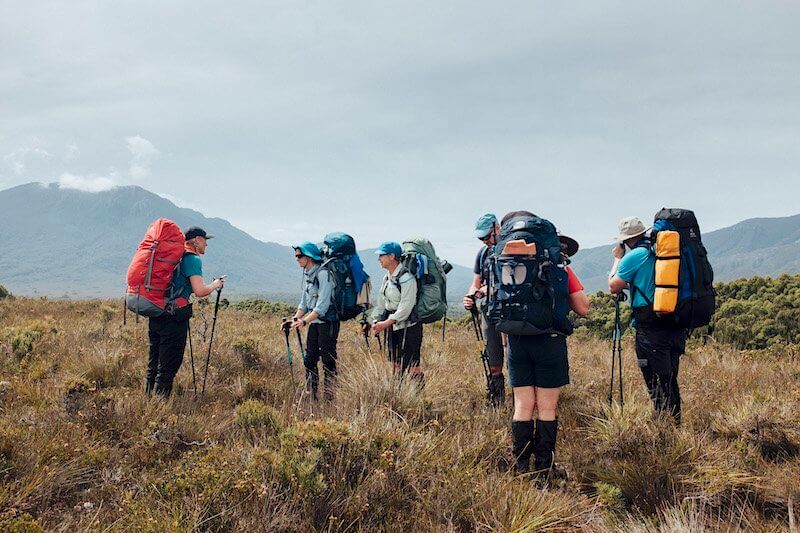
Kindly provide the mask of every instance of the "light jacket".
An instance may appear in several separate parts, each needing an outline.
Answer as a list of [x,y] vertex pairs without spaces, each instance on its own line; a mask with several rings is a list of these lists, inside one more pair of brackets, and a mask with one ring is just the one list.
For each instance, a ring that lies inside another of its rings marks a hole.
[[[377,302],[372,312],[373,323],[384,319],[383,315],[388,311],[389,315],[385,318],[397,321],[393,326],[393,330],[399,330],[412,326],[417,322],[409,322],[408,320],[416,303],[417,291],[416,279],[399,264],[395,271],[385,276],[378,294]],[[397,275],[403,269],[402,275]]]
[[315,310],[320,316],[316,319],[312,323],[324,323],[323,319],[330,309],[333,296],[333,283],[331,279],[331,273],[326,269],[321,269],[321,264],[317,263],[311,269],[304,272],[305,285],[298,308],[305,314]]

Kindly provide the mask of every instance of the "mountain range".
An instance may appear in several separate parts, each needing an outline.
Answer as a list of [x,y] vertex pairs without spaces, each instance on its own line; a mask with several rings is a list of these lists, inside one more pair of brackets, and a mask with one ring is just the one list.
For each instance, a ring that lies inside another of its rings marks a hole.
[[[300,293],[302,278],[291,247],[256,239],[221,218],[208,218],[196,211],[178,206],[166,199],[137,186],[124,186],[101,192],[87,192],[61,187],[57,184],[30,183],[0,191],[0,283],[17,295],[41,295],[76,298],[121,296],[125,290],[125,273],[133,253],[153,220],[163,216],[173,220],[183,229],[194,225],[202,227],[215,236],[203,260],[204,274],[208,281],[215,275],[227,274],[226,293],[234,297],[260,296],[294,302]],[[448,300],[457,301],[471,281],[471,269],[455,265],[448,277]],[[359,253],[376,289],[385,272],[380,267],[372,249],[364,249]]]
[[[179,207],[170,201],[137,186],[118,187],[104,192],[87,192],[61,187],[57,184],[30,183],[0,191],[0,283],[17,295],[42,295],[74,298],[119,296],[125,291],[125,273],[132,254],[152,221],[160,217],[171,218],[183,228],[193,225],[201,226],[219,238],[212,241],[203,263],[206,277],[228,273],[226,292],[234,297],[258,296],[293,301],[300,292],[301,276],[290,247],[256,239],[221,218],[208,218],[196,211]],[[800,215],[790,217],[749,219],[729,227],[705,233],[703,238],[718,281],[761,275],[775,275],[800,272]],[[611,245],[580,250],[573,259],[572,265],[588,291],[593,292],[606,287],[606,274],[611,262]],[[448,277],[448,301],[457,303],[472,280],[471,268],[455,265]],[[360,252],[366,268],[376,286],[383,275],[371,248]]]

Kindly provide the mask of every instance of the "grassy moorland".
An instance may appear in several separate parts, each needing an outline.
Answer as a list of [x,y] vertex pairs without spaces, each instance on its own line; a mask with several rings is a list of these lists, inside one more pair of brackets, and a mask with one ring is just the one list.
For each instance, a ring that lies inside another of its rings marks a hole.
[[[625,350],[625,408],[607,406],[610,343],[576,336],[570,340],[572,384],[563,390],[558,460],[570,471],[570,480],[542,488],[510,474],[509,404],[499,413],[484,407],[481,367],[470,328],[453,325],[444,344],[437,328],[427,329],[423,349],[428,387],[419,395],[411,384],[395,382],[375,344],[370,355],[353,322],[344,327],[340,342],[340,384],[335,404],[311,406],[291,381],[277,316],[229,308],[221,311],[205,401],[194,400],[188,355],[178,377],[175,396],[167,402],[149,398],[141,391],[146,355],[146,322],[122,324],[121,306],[111,302],[59,302],[19,299],[0,303],[0,530],[260,531],[377,531],[571,530],[608,531],[795,530],[800,487],[800,360],[796,349],[776,345],[761,351],[740,351],[714,342],[690,348],[682,363],[685,423],[678,428],[652,415],[629,340]],[[207,306],[198,308],[193,323],[196,367],[202,367],[210,312]],[[301,362],[294,343],[296,379],[302,380]]]

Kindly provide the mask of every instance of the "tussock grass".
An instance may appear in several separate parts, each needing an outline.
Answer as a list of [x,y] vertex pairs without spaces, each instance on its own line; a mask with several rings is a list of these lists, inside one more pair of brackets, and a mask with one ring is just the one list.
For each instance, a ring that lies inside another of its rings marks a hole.
[[[715,342],[692,347],[682,361],[681,383],[685,409],[681,427],[653,414],[629,343],[624,348],[625,407],[607,405],[610,343],[586,338],[570,338],[571,385],[562,390],[558,458],[571,474],[568,481],[538,485],[510,474],[510,400],[497,412],[484,405],[484,377],[469,324],[449,323],[445,343],[438,327],[427,328],[422,350],[427,385],[421,393],[413,381],[398,379],[373,340],[369,351],[353,322],[343,327],[339,345],[339,378],[335,402],[312,405],[302,389],[305,374],[295,336],[290,337],[296,382],[293,387],[278,317],[230,308],[221,311],[209,369],[205,401],[195,399],[188,350],[171,399],[165,402],[144,396],[143,383],[147,354],[146,320],[121,327],[121,306],[114,302],[56,302],[26,299],[0,301],[0,524],[4,530],[219,531],[534,531],[779,531],[797,522],[800,470],[800,365],[796,349],[773,346],[763,351],[739,351]],[[199,389],[206,359],[210,310],[199,304],[193,326],[194,356]]]

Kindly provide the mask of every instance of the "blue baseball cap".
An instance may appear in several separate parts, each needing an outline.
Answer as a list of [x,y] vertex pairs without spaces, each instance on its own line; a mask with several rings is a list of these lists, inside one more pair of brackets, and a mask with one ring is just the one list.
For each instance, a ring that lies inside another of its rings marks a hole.
[[322,261],[321,252],[319,248],[316,244],[307,241],[300,244],[292,246],[295,250],[299,250],[301,254],[310,258],[316,261]]
[[376,255],[394,254],[396,258],[400,258],[402,254],[402,248],[400,244],[396,242],[391,241],[382,242],[375,252]]
[[488,213],[483,215],[476,221],[475,226],[474,236],[477,238],[482,239],[489,235],[492,230],[497,222],[497,217],[492,213]]

